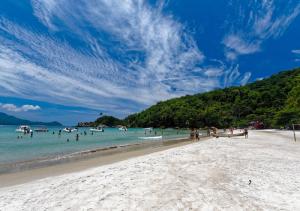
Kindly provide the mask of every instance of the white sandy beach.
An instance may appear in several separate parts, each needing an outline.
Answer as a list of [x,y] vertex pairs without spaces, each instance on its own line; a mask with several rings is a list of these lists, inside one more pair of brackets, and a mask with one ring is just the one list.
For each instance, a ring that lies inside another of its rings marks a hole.
[[[196,210],[300,210],[300,133],[298,133],[298,142],[293,142],[293,134],[289,131],[250,131],[248,140],[242,137],[213,139],[134,158],[116,163],[79,172],[52,177],[20,185],[0,189],[0,210],[187,210],[191,209]],[[249,180],[253,181],[250,185]]]

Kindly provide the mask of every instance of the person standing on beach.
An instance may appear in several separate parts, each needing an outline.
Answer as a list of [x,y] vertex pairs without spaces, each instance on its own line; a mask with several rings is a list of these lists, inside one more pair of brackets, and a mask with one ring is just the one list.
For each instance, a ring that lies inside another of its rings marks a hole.
[[199,135],[199,131],[197,129],[196,131],[196,140],[200,140]]
[[192,128],[190,133],[190,137],[193,141],[195,137],[195,133],[194,128]]
[[248,139],[248,129],[246,127],[244,130],[245,139]]

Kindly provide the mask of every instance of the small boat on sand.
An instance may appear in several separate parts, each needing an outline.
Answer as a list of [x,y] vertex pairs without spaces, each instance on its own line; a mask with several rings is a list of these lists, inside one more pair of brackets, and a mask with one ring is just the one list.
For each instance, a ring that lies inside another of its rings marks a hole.
[[25,134],[33,132],[32,131],[30,127],[26,125],[20,125],[22,126],[18,126],[20,127],[16,129],[16,132],[19,133],[24,133]]
[[69,133],[75,132],[79,130],[75,128],[64,128],[63,131]]
[[96,128],[91,128],[90,131],[93,132],[104,132],[104,131],[103,127],[94,127]]

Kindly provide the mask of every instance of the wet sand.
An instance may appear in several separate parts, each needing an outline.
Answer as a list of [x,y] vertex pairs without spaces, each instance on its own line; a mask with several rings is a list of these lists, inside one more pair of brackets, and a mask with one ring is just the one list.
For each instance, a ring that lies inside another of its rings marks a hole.
[[[145,155],[150,154],[156,152],[163,151],[171,148],[178,147],[189,144],[195,142],[188,139],[180,139],[176,140],[171,140],[165,141],[144,143],[140,144],[135,144],[126,146],[122,146],[105,148],[82,152],[80,157],[77,156],[71,159],[65,159],[65,160],[47,164],[49,166],[43,166],[43,164],[39,164],[34,167],[30,165],[26,167],[22,167],[20,171],[12,170],[11,169],[12,173],[4,173],[0,174],[0,188],[3,187],[11,186],[20,184],[49,177],[61,175],[69,173],[82,171],[88,169],[121,161],[131,158]],[[209,139],[207,137],[205,138],[201,138],[201,141]]]

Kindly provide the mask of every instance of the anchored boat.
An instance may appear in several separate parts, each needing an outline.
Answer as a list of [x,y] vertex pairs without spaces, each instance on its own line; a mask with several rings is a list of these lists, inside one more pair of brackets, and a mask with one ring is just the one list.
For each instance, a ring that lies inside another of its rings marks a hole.
[[16,132],[19,133],[24,133],[25,134],[33,132],[32,131],[30,127],[26,125],[20,125],[22,126],[18,126],[20,127],[16,129]]
[[34,131],[37,132],[48,132],[49,131],[48,128],[44,127],[39,127],[41,128],[35,128]]
[[75,132],[79,130],[75,128],[64,128],[63,131],[69,133]]
[[127,131],[128,130],[127,127],[123,126],[122,126],[118,128],[120,132],[121,131]]
[[104,131],[103,127],[98,127],[100,126],[93,128],[90,129],[91,132],[104,132]]

